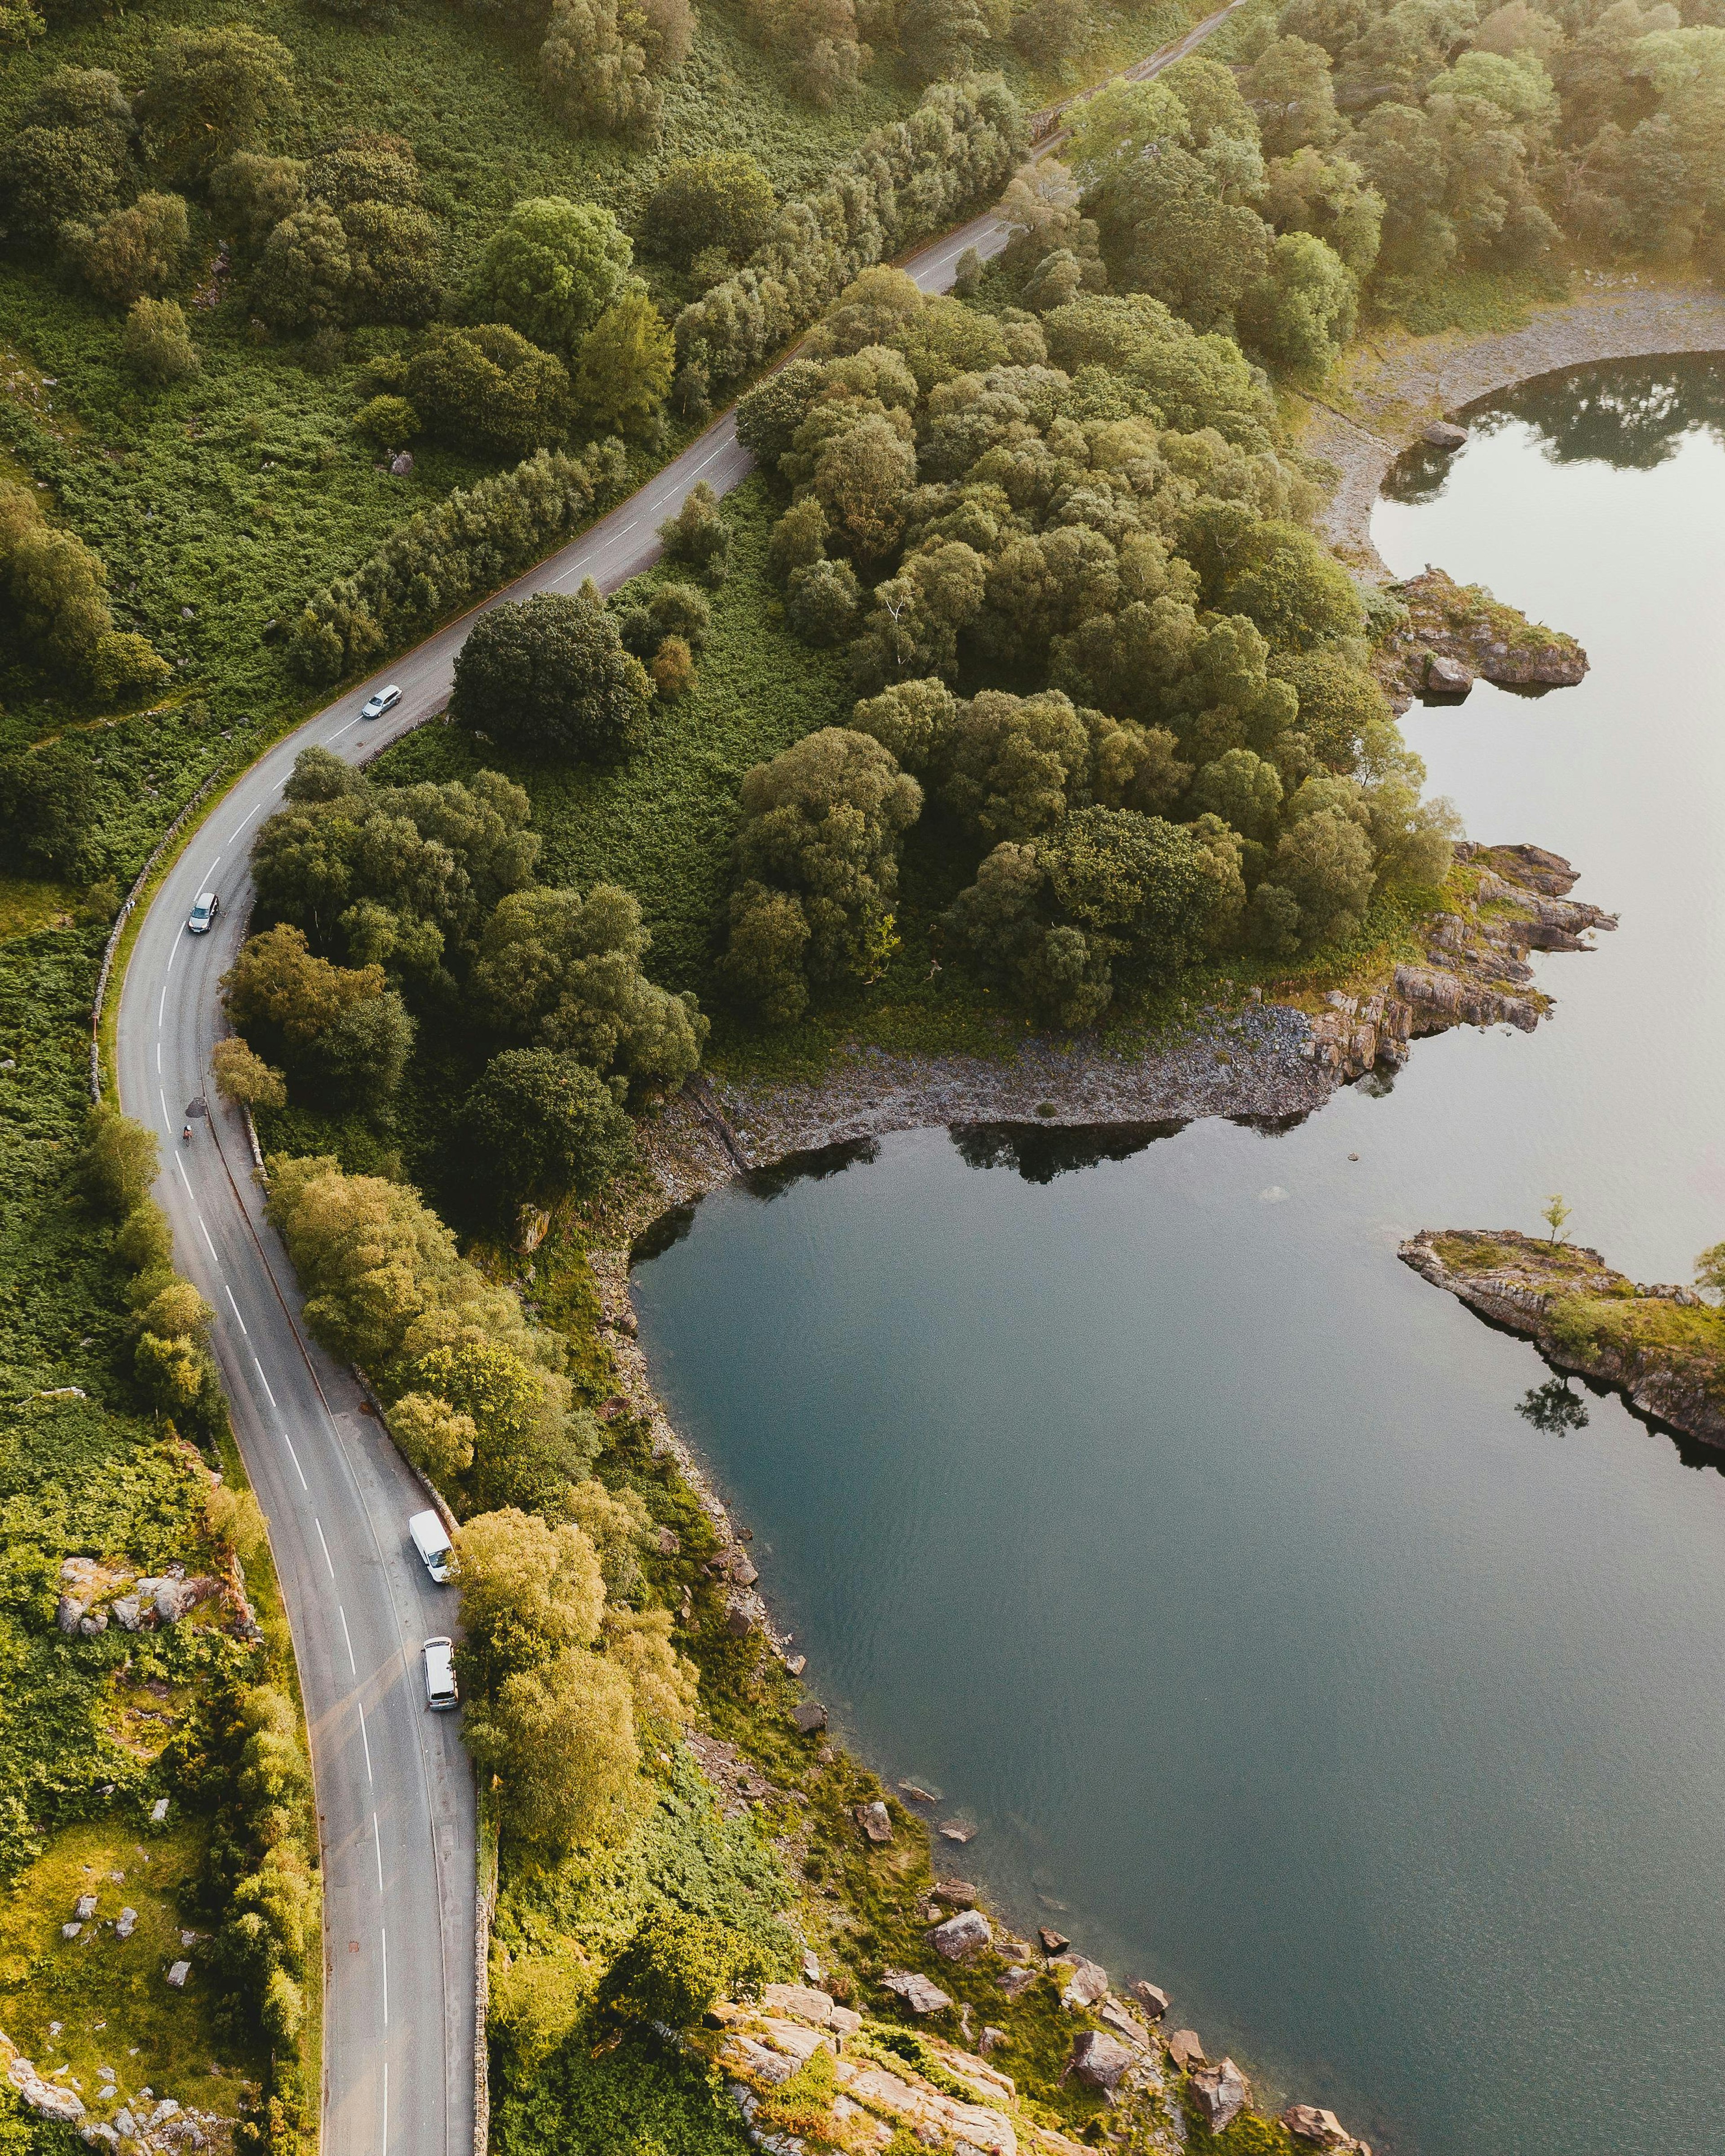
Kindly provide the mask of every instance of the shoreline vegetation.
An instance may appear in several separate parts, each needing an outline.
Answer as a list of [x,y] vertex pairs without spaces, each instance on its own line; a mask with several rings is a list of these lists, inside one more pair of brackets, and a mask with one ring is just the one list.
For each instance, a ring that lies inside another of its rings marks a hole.
[[[1725,1315],[1692,1289],[1674,1285],[1640,1286],[1610,1267],[1597,1250],[1555,1240],[1538,1240],[1510,1229],[1423,1230],[1399,1247],[1399,1256],[1430,1284],[1453,1295],[1490,1323],[1531,1341],[1556,1372],[1581,1376],[1592,1388],[1617,1393],[1648,1422],[1713,1447],[1725,1446]],[[1699,1263],[1702,1274],[1720,1253],[1709,1253]]]

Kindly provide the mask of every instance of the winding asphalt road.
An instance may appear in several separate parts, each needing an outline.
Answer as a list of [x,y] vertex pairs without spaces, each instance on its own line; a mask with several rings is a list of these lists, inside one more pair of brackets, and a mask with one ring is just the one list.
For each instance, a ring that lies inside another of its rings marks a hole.
[[[215,1095],[208,1054],[225,1029],[218,983],[236,954],[250,902],[248,848],[304,747],[316,743],[357,762],[442,710],[472,614],[444,629],[301,726],[251,766],[195,832],[148,907],[126,971],[117,1015],[117,1072],[122,1106],[162,1134],[166,1164],[156,1192],[172,1224],[177,1260],[215,1311],[214,1343],[243,1455],[264,1511],[290,1619],[311,1737],[326,1896],[323,2156],[470,2156],[475,2136],[475,1819],[474,1784],[454,1716],[427,1711],[419,1651],[425,1638],[454,1630],[455,1594],[434,1585],[411,1548],[405,1523],[426,1502],[355,1383],[308,1335],[292,1270],[264,1214],[243,1122]],[[659,552],[655,531],[701,479],[722,495],[752,469],[727,413],[624,505],[485,603],[575,588],[588,576],[608,591],[649,564]],[[926,291],[947,291],[967,247],[990,257],[1005,245],[1008,228],[985,213],[908,258],[903,265]],[[1142,80],[1194,49],[1231,10],[1225,8],[1127,73]],[[218,891],[223,907],[212,933],[193,938],[184,924],[198,893]],[[361,721],[360,705],[387,681],[399,685],[403,697],[383,722]]]

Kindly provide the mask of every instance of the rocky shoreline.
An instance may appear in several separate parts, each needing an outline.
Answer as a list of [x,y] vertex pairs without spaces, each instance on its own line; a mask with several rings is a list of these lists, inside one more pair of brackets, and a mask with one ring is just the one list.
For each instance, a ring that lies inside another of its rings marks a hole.
[[1662,1426],[1712,1446],[1725,1446],[1725,1319],[1693,1291],[1679,1286],[1640,1286],[1609,1266],[1598,1251],[1501,1230],[1422,1231],[1399,1247],[1399,1258],[1432,1285],[1452,1294],[1489,1322],[1532,1342],[1552,1367],[1620,1394],[1637,1413]]
[[1180,1037],[1131,1055],[1111,1051],[1104,1042],[1031,1040],[997,1062],[974,1056],[927,1057],[858,1048],[816,1083],[696,1081],[640,1134],[649,1174],[624,1225],[632,1239],[661,1215],[749,1171],[773,1167],[793,1156],[928,1126],[1024,1125],[1049,1130],[1180,1125],[1209,1115],[1264,1124],[1295,1121],[1321,1107],[1341,1086],[1405,1062],[1410,1041],[1462,1024],[1506,1024],[1530,1031],[1551,1007],[1526,963],[1529,952],[1585,952],[1589,932],[1615,927],[1615,916],[1567,897],[1579,872],[1558,856],[1532,845],[1489,847],[1460,844],[1451,906],[1420,923],[1417,952],[1341,988],[1281,1002],[1252,989],[1236,1008],[1198,1010]]
[[1407,622],[1390,632],[1373,654],[1373,669],[1399,716],[1418,697],[1431,703],[1461,701],[1479,677],[1520,695],[1542,695],[1550,689],[1578,685],[1588,670],[1587,654],[1573,637],[1530,622],[1519,611],[1498,601],[1481,586],[1459,586],[1444,572],[1429,564],[1424,573],[1387,587],[1407,609]]
[[1481,334],[1452,331],[1426,338],[1396,332],[1363,339],[1319,398],[1309,398],[1301,448],[1332,465],[1340,475],[1318,526],[1337,552],[1373,581],[1387,582],[1390,574],[1369,536],[1371,516],[1389,470],[1399,457],[1469,404],[1541,376],[1594,362],[1725,352],[1725,297],[1707,286],[1657,283],[1644,276],[1589,275],[1581,298],[1541,310],[1520,330]]

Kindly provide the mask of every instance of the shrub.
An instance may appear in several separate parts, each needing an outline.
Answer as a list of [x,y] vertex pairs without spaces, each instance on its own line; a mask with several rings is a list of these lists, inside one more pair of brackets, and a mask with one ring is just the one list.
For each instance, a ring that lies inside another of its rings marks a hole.
[[520,456],[562,440],[570,421],[570,382],[562,362],[505,324],[483,324],[470,328],[436,324],[407,367],[403,388],[431,430],[454,440]]
[[506,1050],[492,1060],[465,1103],[462,1122],[481,1173],[511,1207],[521,1200],[553,1201],[569,1194],[588,1194],[634,1160],[632,1127],[608,1088],[586,1065],[547,1048]]
[[715,588],[726,580],[731,537],[711,487],[704,480],[696,482],[676,513],[657,528],[666,559],[691,567]]
[[212,1052],[212,1062],[218,1090],[225,1099],[248,1108],[283,1106],[288,1096],[281,1075],[259,1058],[243,1039],[235,1034],[217,1042]]
[[30,874],[69,876],[75,871],[85,843],[95,827],[100,810],[87,762],[63,744],[54,744],[0,758],[0,843],[8,865]]
[[509,323],[538,344],[570,355],[615,295],[633,259],[630,242],[608,208],[554,196],[519,200],[486,244],[473,286],[474,311]]
[[95,295],[112,305],[126,305],[144,295],[158,294],[176,280],[190,234],[184,198],[176,194],[148,192],[125,208],[113,211],[93,227],[66,227],[61,235],[68,253]]
[[147,1198],[159,1168],[159,1144],[154,1133],[106,1102],[97,1102],[86,1112],[84,1142],[75,1165],[75,1179],[85,1197],[99,1209],[116,1219],[131,1214]]
[[716,249],[740,264],[766,240],[778,208],[772,186],[753,158],[744,151],[712,153],[673,163],[649,203],[643,223],[646,244],[657,254],[685,267],[703,250]]
[[718,1999],[752,1991],[772,1970],[762,1966],[760,1950],[751,1942],[713,1919],[667,1907],[644,1919],[608,1971],[599,1994],[604,2008],[621,2018],[660,2023],[678,2030],[694,2026]]
[[494,607],[477,620],[457,657],[449,711],[454,720],[535,757],[609,761],[633,753],[643,739],[650,686],[639,661],[624,649],[617,624],[593,593],[547,593]]
[[140,378],[156,386],[164,386],[189,378],[200,372],[201,361],[188,331],[182,311],[177,302],[141,297],[135,300],[128,313],[122,336],[122,351],[127,364]]
[[401,448],[420,432],[419,414],[413,404],[399,396],[385,394],[372,398],[355,413],[352,423],[356,432],[377,452],[385,453]]
[[696,671],[693,654],[685,639],[672,634],[663,639],[648,668],[657,695],[672,701],[689,692],[695,685]]

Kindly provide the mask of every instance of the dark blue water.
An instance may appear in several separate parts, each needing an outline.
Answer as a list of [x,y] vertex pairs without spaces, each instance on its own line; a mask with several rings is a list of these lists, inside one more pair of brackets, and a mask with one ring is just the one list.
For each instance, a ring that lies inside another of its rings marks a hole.
[[1530,1348],[1491,1331],[1397,1263],[1395,1245],[1418,1225],[1535,1225],[1547,1193],[1568,1195],[1576,1234],[1642,1278],[1678,1279],[1725,1228],[1721,578],[1725,567],[1725,451],[1705,424],[1722,396],[1716,376],[1652,368],[1542,386],[1455,459],[1438,499],[1384,504],[1377,537],[1399,571],[1434,561],[1582,635],[1594,664],[1583,688],[1532,702],[1480,688],[1461,711],[1414,713],[1406,730],[1477,838],[1546,844],[1583,866],[1579,893],[1623,913],[1597,955],[1538,961],[1558,1011],[1533,1037],[1470,1030],[1421,1045],[1388,1095],[1349,1091],[1299,1128],[1273,1138],[1213,1121],[1092,1164],[923,1131],[837,1174],[708,1199],[683,1240],[636,1271],[644,1337],[671,1409],[756,1528],[767,1586],[847,1734],[884,1773],[932,1780],[982,1824],[965,1859],[1029,1922],[1049,1910],[1087,1951],[1171,1989],[1178,2018],[1245,2062],[1265,2097],[1322,2101],[1398,2156],[1710,2156],[1725,2138],[1725,1479],[1608,1399],[1589,1399],[1586,1427],[1553,1434],[1521,1411],[1548,1374]]

